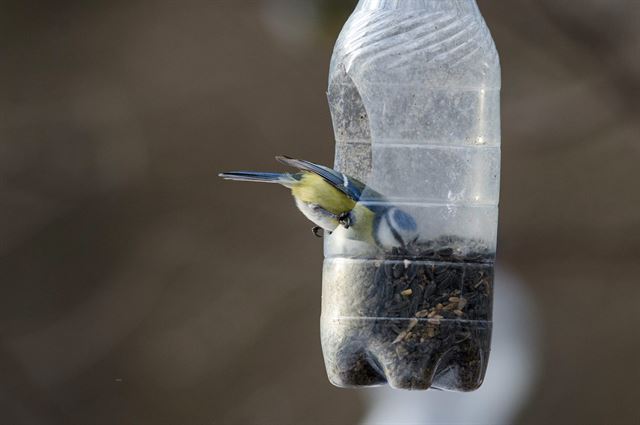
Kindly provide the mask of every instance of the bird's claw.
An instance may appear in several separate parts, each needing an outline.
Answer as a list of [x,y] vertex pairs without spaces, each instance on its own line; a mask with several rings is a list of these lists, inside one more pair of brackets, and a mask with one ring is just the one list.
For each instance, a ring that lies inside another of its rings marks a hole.
[[352,223],[351,216],[350,212],[346,212],[341,214],[338,216],[338,221],[345,229],[349,229],[351,227]]
[[312,231],[315,236],[319,238],[322,238],[324,235],[324,229],[318,226],[316,226],[312,228]]

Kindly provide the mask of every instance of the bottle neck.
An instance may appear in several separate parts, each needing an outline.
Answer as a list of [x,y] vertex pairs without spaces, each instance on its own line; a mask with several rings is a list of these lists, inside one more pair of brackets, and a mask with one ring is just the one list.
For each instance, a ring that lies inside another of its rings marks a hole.
[[360,0],[355,11],[368,10],[387,10],[410,11],[455,11],[463,13],[470,13],[479,11],[475,0]]

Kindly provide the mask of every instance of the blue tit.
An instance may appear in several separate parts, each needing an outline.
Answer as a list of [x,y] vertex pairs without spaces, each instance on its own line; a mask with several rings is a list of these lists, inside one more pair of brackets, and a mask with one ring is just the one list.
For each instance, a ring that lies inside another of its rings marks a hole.
[[341,232],[348,238],[374,244],[382,248],[402,247],[417,240],[417,226],[413,217],[404,211],[388,203],[384,197],[370,188],[366,188],[367,201],[360,201],[366,186],[358,180],[330,168],[307,161],[277,155],[276,159],[281,163],[299,169],[298,173],[276,173],[241,171],[218,174],[225,179],[232,180],[276,183],[291,189],[296,205],[303,214],[317,226],[313,228],[314,235],[321,236],[321,230],[331,233],[341,228]]

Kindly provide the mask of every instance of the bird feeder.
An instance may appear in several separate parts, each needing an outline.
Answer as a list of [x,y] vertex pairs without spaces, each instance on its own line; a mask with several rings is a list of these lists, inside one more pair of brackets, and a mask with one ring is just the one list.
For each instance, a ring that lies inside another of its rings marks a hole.
[[474,0],[361,0],[340,34],[331,61],[328,96],[335,134],[335,168],[366,183],[359,203],[371,209],[394,208],[411,217],[415,224],[415,236],[400,235],[389,222],[376,223],[380,241],[358,240],[343,229],[325,237],[321,330],[324,358],[330,382],[343,388],[388,384],[399,389],[439,389],[465,391],[477,389],[483,381],[490,350],[494,264],[498,213],[500,158],[500,65],[494,42]]

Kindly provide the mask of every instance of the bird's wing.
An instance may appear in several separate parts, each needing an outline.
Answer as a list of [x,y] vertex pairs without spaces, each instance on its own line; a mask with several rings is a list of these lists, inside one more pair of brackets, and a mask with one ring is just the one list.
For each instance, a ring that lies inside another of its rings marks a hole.
[[366,186],[358,180],[327,167],[303,160],[291,158],[286,156],[277,156],[276,160],[281,163],[292,167],[311,172],[320,176],[334,187],[355,201],[359,201]]

